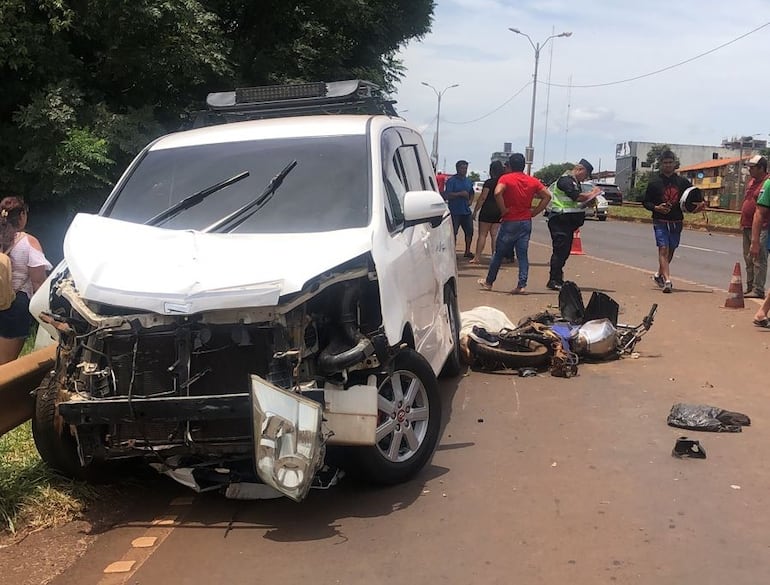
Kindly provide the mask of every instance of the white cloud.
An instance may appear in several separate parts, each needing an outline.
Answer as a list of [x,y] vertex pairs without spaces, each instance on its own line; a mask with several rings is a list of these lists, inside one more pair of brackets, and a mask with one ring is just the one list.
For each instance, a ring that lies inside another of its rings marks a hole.
[[491,113],[533,78],[534,52],[526,39],[507,30],[514,26],[530,35],[536,44],[555,32],[572,31],[571,38],[554,38],[540,50],[538,78],[562,86],[538,84],[534,136],[535,166],[583,157],[601,158],[606,169],[614,165],[615,143],[630,140],[648,140],[677,143],[718,144],[724,136],[770,132],[766,121],[770,80],[764,73],[764,60],[754,57],[764,51],[770,27],[685,65],[628,83],[590,88],[578,86],[621,80],[645,74],[685,60],[731,40],[762,24],[765,4],[762,0],[737,0],[728,4],[705,4],[697,0],[649,0],[644,4],[603,0],[438,0],[432,32],[421,42],[411,44],[400,54],[408,72],[397,93],[398,107],[408,109],[405,116],[422,130],[429,144],[435,131],[436,95],[419,82],[425,81],[440,89],[457,82],[461,86],[447,91],[442,98],[440,156],[448,161],[467,157],[473,169],[486,170],[491,152],[502,149],[503,142],[512,142],[515,150],[523,151],[528,141],[532,92],[531,85],[497,112]]

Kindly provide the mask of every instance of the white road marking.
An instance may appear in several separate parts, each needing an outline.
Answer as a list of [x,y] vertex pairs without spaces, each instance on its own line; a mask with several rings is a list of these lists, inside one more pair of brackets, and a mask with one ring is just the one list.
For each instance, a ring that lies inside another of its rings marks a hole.
[[728,252],[699,247],[687,245],[680,244],[680,246],[678,247],[692,249],[701,251],[714,253],[726,255],[728,254]]
[[[647,269],[642,268],[624,263],[586,254],[584,258],[589,258],[594,260],[612,265],[621,267],[636,271],[647,275],[651,275],[654,273]],[[681,278],[677,278],[677,282],[683,282],[694,286],[698,286],[705,289],[720,292],[728,292],[727,290],[709,285]],[[529,243],[543,247],[551,247],[551,245],[532,241]]]

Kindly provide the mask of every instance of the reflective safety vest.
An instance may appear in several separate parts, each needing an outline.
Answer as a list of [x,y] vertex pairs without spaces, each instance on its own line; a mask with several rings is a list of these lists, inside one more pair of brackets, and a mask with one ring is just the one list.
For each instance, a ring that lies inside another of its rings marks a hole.
[[578,207],[578,202],[573,200],[563,191],[558,186],[558,181],[553,183],[550,190],[551,190],[553,196],[551,200],[551,212],[555,214],[562,213],[584,213],[585,209]]

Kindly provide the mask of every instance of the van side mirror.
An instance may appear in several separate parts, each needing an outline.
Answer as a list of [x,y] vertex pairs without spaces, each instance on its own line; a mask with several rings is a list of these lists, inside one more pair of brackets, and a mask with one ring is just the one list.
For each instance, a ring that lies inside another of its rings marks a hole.
[[405,194],[403,210],[404,216],[404,222],[406,227],[417,225],[424,223],[430,223],[431,227],[438,227],[446,216],[449,214],[447,203],[438,192],[424,190],[426,191],[410,191]]

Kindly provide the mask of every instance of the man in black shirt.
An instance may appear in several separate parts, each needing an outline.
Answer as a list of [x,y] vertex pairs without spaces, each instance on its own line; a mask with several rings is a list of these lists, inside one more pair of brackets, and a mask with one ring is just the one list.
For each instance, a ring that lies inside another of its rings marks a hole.
[[[680,200],[683,193],[692,186],[690,181],[676,173],[676,160],[672,151],[666,150],[661,153],[659,158],[660,172],[649,181],[643,202],[643,206],[652,213],[653,226],[658,253],[659,268],[653,277],[656,284],[661,288],[664,293],[672,293],[673,287],[670,278],[670,266],[676,249],[679,245],[683,224],[683,214],[680,204]],[[702,195],[698,192],[692,200],[698,202],[694,212],[702,210],[706,204],[702,201]]]

